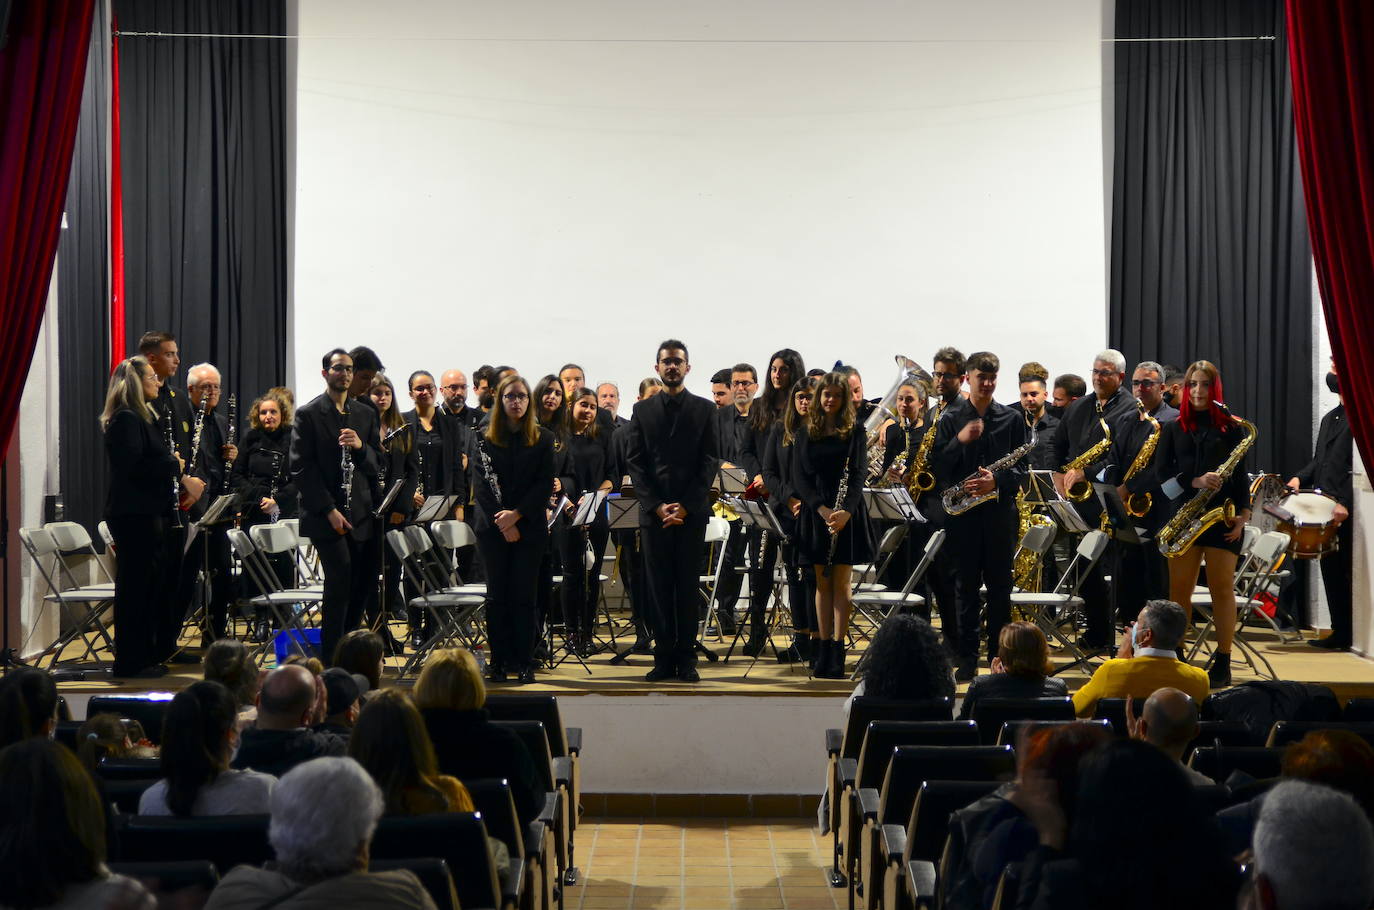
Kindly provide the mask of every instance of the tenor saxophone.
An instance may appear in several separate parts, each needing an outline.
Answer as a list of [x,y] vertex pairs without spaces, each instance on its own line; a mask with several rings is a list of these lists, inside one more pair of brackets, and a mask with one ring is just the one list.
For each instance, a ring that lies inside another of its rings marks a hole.
[[[1209,488],[1203,488],[1181,507],[1157,534],[1157,544],[1162,554],[1168,558],[1176,558],[1187,552],[1204,532],[1221,520],[1231,521],[1236,516],[1236,504],[1228,498],[1220,506],[1210,507],[1211,500],[1217,491]],[[1223,487],[1257,437],[1257,428],[1249,421],[1223,411],[1240,425],[1245,435],[1215,472],[1221,477]]]
[[[1122,483],[1127,483],[1141,473],[1146,468],[1153,457],[1161,434],[1161,426],[1158,420],[1147,413],[1143,402],[1137,401],[1138,414],[1153,426],[1150,433],[1125,474]],[[1129,493],[1125,504],[1129,515],[1134,518],[1141,518],[1149,512],[1152,506],[1152,497],[1150,493]]]
[[[1074,470],[1083,471],[1106,455],[1112,444],[1112,434],[1104,416],[1104,402],[1099,399],[1096,405],[1099,423],[1103,431],[1103,438],[1063,466],[1060,473],[1067,473]],[[1066,497],[1073,502],[1085,502],[1091,497],[1093,489],[1090,481],[1085,478],[1070,486],[1066,491]]]
[[[975,495],[966,492],[963,485],[977,476],[975,472],[958,483],[945,489],[942,494],[942,503],[947,514],[954,515],[961,514],[985,502],[999,498],[999,492],[995,487],[991,493]],[[1010,468],[1027,456],[1035,446],[1038,434],[1038,427],[1032,427],[1032,434],[1028,442],[986,466],[986,470],[993,473]]]

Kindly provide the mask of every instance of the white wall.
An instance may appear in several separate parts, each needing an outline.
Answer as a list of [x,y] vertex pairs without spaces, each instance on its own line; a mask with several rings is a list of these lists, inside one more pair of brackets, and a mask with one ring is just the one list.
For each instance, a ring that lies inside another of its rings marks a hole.
[[1010,371],[1027,359],[1083,374],[1105,339],[1101,0],[942,2],[727,0],[674,4],[618,0],[518,0],[503,2],[300,0],[294,273],[296,382],[303,401],[321,384],[313,365],[329,347],[371,343],[394,374],[506,361],[534,378],[570,359],[584,363],[590,380],[617,379],[625,391],[650,371],[657,342],[671,334],[689,343],[699,392],[714,369],[792,345],[814,366],[841,358],[862,368],[872,395],[887,389],[897,352],[927,363],[938,345],[993,349]]

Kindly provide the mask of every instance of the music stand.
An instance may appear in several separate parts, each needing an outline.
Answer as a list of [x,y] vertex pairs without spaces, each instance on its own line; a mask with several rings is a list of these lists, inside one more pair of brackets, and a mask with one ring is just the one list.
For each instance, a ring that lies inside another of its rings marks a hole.
[[[404,478],[400,478],[395,481],[389,489],[379,505],[372,511],[372,518],[380,518],[389,511],[405,482]],[[382,551],[385,552],[385,546]]]
[[[736,511],[745,527],[756,528],[765,534],[772,535],[783,544],[790,540],[767,502],[760,500],[747,500],[737,497],[726,497],[721,500]],[[770,585],[769,598],[765,606],[765,643],[773,649],[775,658],[779,658],[779,651],[772,639],[779,615],[780,587],[775,577]],[[734,637],[722,660],[727,663],[744,630],[744,623],[737,626]],[[747,676],[749,671],[756,665],[763,650],[753,656],[751,662],[743,675]],[[751,589],[750,596],[752,600],[756,593]],[[764,549],[760,545],[759,554]]]
[[[237,517],[236,508],[238,496],[233,492],[218,495],[210,505],[202,517],[189,525],[183,550],[183,556],[188,552],[197,535],[204,528],[206,532],[206,539],[202,548],[202,555],[200,569],[200,590],[198,596],[193,597],[194,609],[191,616],[200,611],[208,624],[211,593],[211,577],[209,561],[209,531],[216,526],[232,521]],[[187,619],[192,617],[183,616],[183,628]],[[183,652],[185,648],[178,648],[176,652]]]
[[449,494],[431,496],[426,499],[413,519],[413,523],[425,524],[451,516],[453,510],[459,503],[461,496]]
[[[609,527],[613,530],[639,530],[641,508],[637,498],[623,492],[619,495],[609,494],[605,500],[609,514]],[[624,650],[614,653],[610,661],[612,665],[624,664],[633,651],[633,644]],[[644,603],[637,606],[643,617],[650,612],[649,604]],[[647,589],[647,578],[641,582],[641,594]],[[643,579],[643,568],[640,566],[635,569],[640,572]]]
[[546,523],[546,529],[551,530],[558,517],[572,504],[566,494],[560,494],[556,505],[552,508],[551,513]]
[[1092,487],[1107,517],[1114,538],[1120,542],[1139,545],[1144,542],[1135,528],[1134,522],[1114,485],[1106,483],[1094,482]]
[[1072,503],[1062,499],[1058,499],[1045,503],[1050,512],[1063,529],[1069,532],[1082,534],[1091,530],[1087,523],[1077,512]]
[[722,466],[718,472],[721,484],[721,500],[732,497],[737,497],[744,493],[750,481],[742,468]]
[[928,519],[921,513],[906,487],[895,486],[884,488],[865,487],[863,494],[869,517],[875,520],[893,521],[914,524],[925,523]]

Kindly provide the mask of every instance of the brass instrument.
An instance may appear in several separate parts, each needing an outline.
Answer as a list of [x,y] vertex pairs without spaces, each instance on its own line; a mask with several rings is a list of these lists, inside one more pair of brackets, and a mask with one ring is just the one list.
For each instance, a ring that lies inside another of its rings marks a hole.
[[[1040,592],[1044,564],[1040,555],[1027,550],[1022,549],[1017,552],[1013,567],[1013,584],[1022,591],[1033,592]],[[1035,510],[1035,504],[1027,501],[1027,489],[1024,487],[1017,492],[1015,504],[1018,515],[1018,540],[1023,540],[1031,526],[1056,526],[1056,522],[1048,516]]]
[[[978,495],[967,493],[963,485],[976,477],[976,473],[945,489],[942,494],[942,502],[947,514],[952,515],[962,514],[985,502],[999,498],[999,491],[995,488],[989,493]],[[1039,429],[1032,426],[1032,434],[1029,441],[1001,458],[986,466],[986,470],[993,473],[1010,468],[1029,454],[1036,444]]]
[[889,418],[899,419],[894,409],[896,395],[902,385],[911,384],[927,390],[933,388],[933,379],[928,372],[911,359],[897,354],[894,359],[899,368],[899,373],[888,391],[875,407],[865,422],[864,429],[869,453],[876,447],[881,451],[880,432]]
[[[1112,434],[1103,414],[1105,404],[1099,399],[1096,405],[1100,425],[1103,431],[1103,438],[1098,442],[1070,461],[1061,469],[1061,473],[1067,473],[1074,470],[1083,471],[1106,455],[1112,443]],[[1066,491],[1066,499],[1076,503],[1086,502],[1091,496],[1093,491],[1091,482],[1085,478],[1071,485]]]
[[901,476],[905,476],[910,450],[910,425],[901,420],[900,426],[903,437],[902,449],[895,457],[887,471],[883,469],[882,464],[885,454],[886,447],[880,443],[869,449],[869,486],[876,488],[890,487],[894,482],[888,476],[890,471],[896,471]]
[[[1231,499],[1225,500],[1221,506],[1209,508],[1211,500],[1217,491],[1209,488],[1202,488],[1181,507],[1157,534],[1157,543],[1162,554],[1168,558],[1176,558],[1187,552],[1201,535],[1220,520],[1232,521],[1236,514],[1236,505]],[[1257,430],[1253,424],[1242,418],[1231,415],[1227,409],[1225,413],[1240,425],[1245,435],[1215,472],[1221,477],[1223,487],[1257,437]]]
[[936,481],[934,474],[929,468],[929,458],[939,422],[948,403],[942,399],[937,406],[933,417],[923,436],[906,480],[908,490],[914,500],[919,500],[920,495],[933,489]]
[[[1147,413],[1143,402],[1137,400],[1138,413],[1141,418],[1148,421],[1152,426],[1150,434],[1135,457],[1123,478],[1123,484],[1131,480],[1145,470],[1154,455],[1161,433],[1161,426],[1158,420]],[[1152,497],[1149,492],[1128,494],[1125,504],[1129,515],[1134,518],[1141,518],[1149,512],[1152,506]]]

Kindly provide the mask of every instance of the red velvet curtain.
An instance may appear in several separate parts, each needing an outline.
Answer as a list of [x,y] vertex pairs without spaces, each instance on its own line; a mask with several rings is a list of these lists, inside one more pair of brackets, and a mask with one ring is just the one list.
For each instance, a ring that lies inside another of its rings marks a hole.
[[94,0],[16,0],[11,11],[7,41],[0,53],[0,336],[11,356],[0,360],[0,386],[14,391],[0,398],[0,458],[7,451],[18,416],[20,399],[46,305],[70,171],[90,39]]
[[1367,0],[1285,0],[1297,138],[1312,247],[1326,321],[1354,439],[1367,466],[1374,466],[1374,362],[1369,355],[1374,349],[1374,5]]

